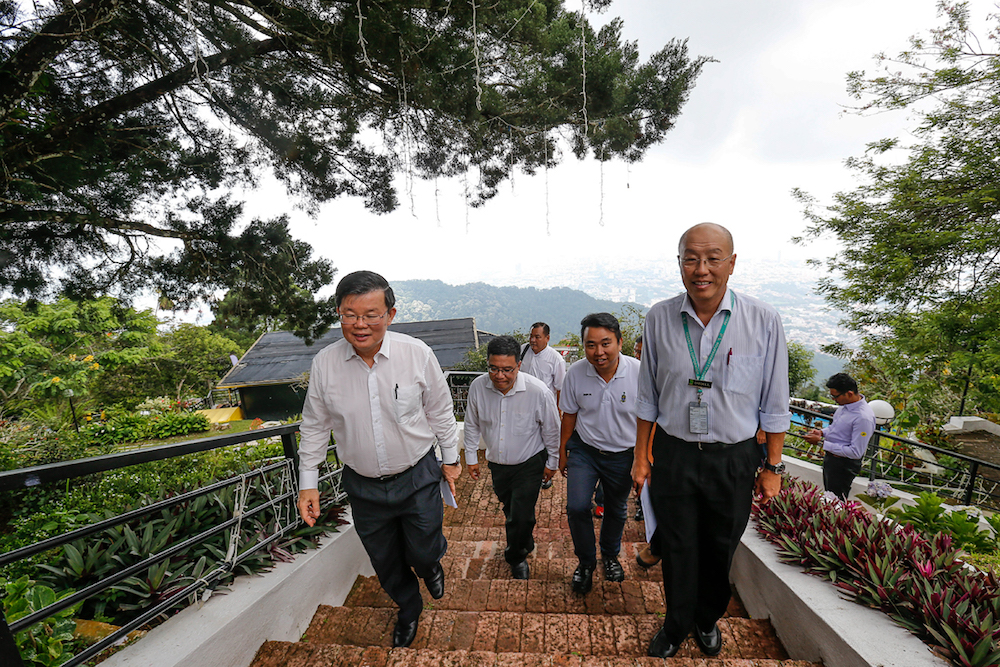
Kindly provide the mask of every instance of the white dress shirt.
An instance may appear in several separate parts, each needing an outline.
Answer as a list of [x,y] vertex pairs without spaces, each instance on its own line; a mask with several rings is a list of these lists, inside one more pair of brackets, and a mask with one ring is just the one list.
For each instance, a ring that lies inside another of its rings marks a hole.
[[487,375],[479,376],[470,384],[464,426],[464,440],[466,463],[471,465],[478,464],[477,448],[481,434],[486,446],[487,461],[504,465],[513,465],[522,463],[543,450],[547,450],[546,468],[556,470],[558,466],[560,422],[554,396],[542,381],[530,375],[519,372],[511,389],[505,394],[497,390]]
[[564,413],[576,414],[576,430],[584,443],[601,450],[611,452],[624,451],[635,446],[637,425],[635,409],[638,391],[639,360],[620,353],[618,367],[610,382],[605,382],[591,363],[585,359],[574,362],[567,373],[560,397],[560,407]]
[[[645,321],[637,413],[640,419],[657,422],[668,435],[690,442],[716,442],[733,444],[753,438],[759,425],[766,432],[781,433],[787,431],[790,424],[787,347],[780,317],[774,308],[756,298],[736,293],[728,289],[719,307],[706,327],[697,316],[686,293],[655,304],[647,314]],[[695,374],[683,327],[682,312],[686,313],[690,335],[699,366],[704,364],[717,338],[727,311],[732,313],[723,338],[712,363],[703,379],[712,383],[711,388],[703,389],[702,404],[708,406],[708,434],[697,434],[690,431],[689,405],[697,400],[697,389],[687,383]]]
[[561,354],[551,347],[546,346],[541,353],[535,354],[528,343],[525,350],[521,363],[520,371],[531,375],[543,381],[554,395],[557,391],[561,391],[566,373],[566,364]]
[[300,489],[317,488],[319,464],[325,461],[331,430],[335,441],[339,458],[359,475],[372,478],[399,473],[415,465],[436,443],[440,445],[443,463],[458,462],[458,440],[452,398],[439,364],[431,349],[423,341],[387,330],[371,369],[344,338],[321,350],[313,360],[300,431]]

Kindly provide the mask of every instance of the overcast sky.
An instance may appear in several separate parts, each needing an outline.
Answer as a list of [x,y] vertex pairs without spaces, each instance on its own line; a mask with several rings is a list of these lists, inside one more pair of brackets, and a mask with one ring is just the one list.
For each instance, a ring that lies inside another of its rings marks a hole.
[[[861,155],[867,142],[901,134],[912,124],[906,111],[863,117],[843,112],[853,102],[846,94],[845,75],[855,69],[875,70],[874,53],[896,54],[907,46],[907,38],[941,24],[933,0],[700,0],[617,0],[604,15],[590,16],[598,24],[621,15],[626,39],[637,40],[644,59],[672,37],[688,37],[691,55],[710,55],[720,62],[707,64],[679,120],[663,144],[650,151],[642,164],[607,163],[603,168],[594,160],[579,162],[569,154],[560,167],[529,177],[520,174],[483,208],[473,210],[464,204],[461,181],[432,183],[416,182],[409,196],[401,179],[400,210],[380,217],[366,211],[359,200],[342,199],[323,207],[317,219],[291,209],[284,196],[250,197],[249,213],[264,217],[289,212],[294,220],[293,232],[333,261],[340,275],[365,267],[393,280],[425,278],[456,284],[481,280],[503,285],[494,275],[517,262],[554,267],[581,264],[598,257],[673,261],[679,232],[698,221],[717,221],[732,229],[741,259],[801,259],[823,255],[824,247],[791,245],[790,238],[802,232],[805,222],[789,191],[798,186],[827,203],[834,192],[852,187],[853,178],[843,165],[845,158]],[[988,0],[971,2],[976,23],[996,7]]]

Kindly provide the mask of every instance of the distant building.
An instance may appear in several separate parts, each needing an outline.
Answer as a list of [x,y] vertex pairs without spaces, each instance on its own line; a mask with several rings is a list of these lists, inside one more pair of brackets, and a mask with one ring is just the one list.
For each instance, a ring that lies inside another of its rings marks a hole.
[[[231,370],[221,380],[216,388],[236,390],[239,394],[245,419],[281,420],[290,418],[302,412],[307,385],[307,376],[316,353],[343,337],[339,327],[331,330],[310,346],[290,332],[284,331],[263,334]],[[495,335],[476,330],[474,317],[418,322],[392,323],[391,330],[418,338],[430,346],[444,370],[452,369],[463,361],[467,351],[488,343]]]

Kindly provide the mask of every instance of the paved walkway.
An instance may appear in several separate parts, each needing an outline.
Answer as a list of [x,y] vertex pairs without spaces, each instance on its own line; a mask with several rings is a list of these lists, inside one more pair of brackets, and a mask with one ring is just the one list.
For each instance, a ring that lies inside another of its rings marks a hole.
[[[661,572],[658,566],[646,572],[635,563],[635,552],[644,545],[643,524],[628,520],[620,559],[627,577],[623,583],[603,582],[601,567],[595,572],[594,589],[584,597],[571,592],[569,581],[577,564],[565,517],[565,480],[557,478],[554,488],[541,491],[537,509],[536,550],[529,559],[531,580],[514,581],[502,556],[504,546],[503,515],[489,481],[488,467],[480,466],[486,474],[477,482],[464,473],[458,484],[458,509],[445,508],[445,530],[449,545],[443,564],[446,575],[446,596],[436,601],[424,590],[425,607],[414,643],[407,649],[390,648],[396,608],[374,578],[359,577],[343,607],[320,606],[301,642],[264,642],[251,667],[311,667],[323,665],[499,667],[503,666],[632,667],[667,663],[679,667],[813,667],[813,663],[790,660],[767,620],[750,619],[736,598],[720,623],[724,639],[723,652],[715,659],[705,659],[691,638],[685,641],[676,657],[667,661],[645,657],[649,641],[662,622],[664,607]],[[630,499],[630,518],[635,510]]]

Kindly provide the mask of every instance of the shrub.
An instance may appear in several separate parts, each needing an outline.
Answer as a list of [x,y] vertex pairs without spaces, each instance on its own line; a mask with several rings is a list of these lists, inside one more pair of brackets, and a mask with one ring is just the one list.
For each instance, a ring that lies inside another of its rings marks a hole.
[[154,438],[167,438],[191,433],[207,431],[210,427],[210,422],[205,415],[194,413],[167,413],[150,420],[149,431]]
[[[75,605],[37,624],[33,625],[15,636],[15,641],[22,660],[29,665],[55,666],[65,663],[74,653],[67,645],[72,642],[75,625],[73,617],[80,605]],[[3,602],[3,611],[8,623],[13,622],[61,599],[73,593],[70,589],[58,595],[50,588],[31,580],[25,575],[17,580],[6,584]]]
[[[800,565],[811,573],[826,577],[860,603],[881,610],[925,641],[934,644],[958,666],[979,667],[996,664],[1000,656],[996,641],[1000,640],[1000,602],[995,575],[965,568],[959,558],[960,553],[948,533],[939,533],[928,539],[911,526],[877,519],[854,502],[825,502],[821,491],[813,485],[796,480],[768,503],[754,508],[758,531],[777,546],[780,559]],[[935,514],[929,507],[921,511],[928,516]]]

